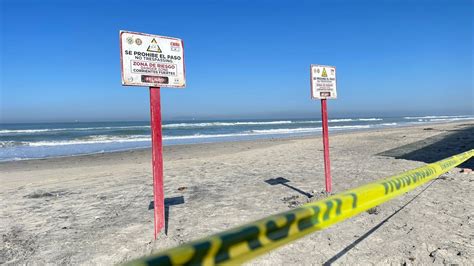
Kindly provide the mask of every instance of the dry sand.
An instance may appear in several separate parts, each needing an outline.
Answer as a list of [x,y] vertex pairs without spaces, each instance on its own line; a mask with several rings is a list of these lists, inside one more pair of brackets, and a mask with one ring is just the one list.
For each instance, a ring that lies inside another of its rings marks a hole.
[[[15,264],[115,264],[170,247],[288,209],[308,201],[307,193],[314,193],[320,199],[324,186],[324,176],[321,138],[310,138],[265,140],[229,143],[189,145],[166,147],[164,151],[165,171],[165,191],[168,214],[167,235],[161,234],[157,240],[153,241],[153,210],[148,209],[153,199],[149,149],[96,155],[0,163],[1,178],[0,197],[0,263]],[[253,260],[250,264],[280,265],[297,264],[352,264],[356,263],[395,264],[472,264],[474,260],[474,174],[464,174],[455,169],[430,183],[378,207],[375,213],[365,213],[320,232],[314,233],[302,239]],[[474,123],[466,122],[338,134],[331,137],[333,189],[336,193],[466,150],[474,148]],[[280,184],[270,185],[266,180],[279,177],[289,180],[286,186]],[[472,168],[474,163],[472,158],[464,166]]]

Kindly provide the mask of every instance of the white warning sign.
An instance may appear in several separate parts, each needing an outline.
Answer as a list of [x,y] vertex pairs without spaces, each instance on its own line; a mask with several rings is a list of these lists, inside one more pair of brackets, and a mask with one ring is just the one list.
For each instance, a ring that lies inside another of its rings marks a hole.
[[162,87],[173,87],[184,88],[186,83],[185,80],[185,70],[183,44],[181,39],[141,33],[125,31],[120,31],[121,71],[122,69],[122,85],[133,86]]
[[311,76],[310,74],[311,80],[311,97],[314,99],[337,99],[336,80],[336,67],[332,66],[316,65],[311,65]]

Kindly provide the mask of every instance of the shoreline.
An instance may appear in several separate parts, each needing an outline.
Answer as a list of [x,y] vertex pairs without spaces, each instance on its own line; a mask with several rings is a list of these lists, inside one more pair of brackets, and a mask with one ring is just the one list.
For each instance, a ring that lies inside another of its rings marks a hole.
[[[297,138],[168,146],[164,148],[164,190],[168,205],[166,235],[163,231],[155,242],[153,238],[153,212],[149,206],[153,199],[150,149],[1,163],[0,212],[0,263],[15,264],[117,264],[249,222],[308,202],[307,193],[320,197],[324,190],[324,170],[321,137]],[[379,206],[376,214],[365,213],[261,256],[248,264],[323,264],[342,252],[362,235],[369,234],[363,243],[337,259],[337,263],[348,264],[365,261],[377,264],[397,264],[414,262],[419,264],[444,263],[468,264],[474,256],[469,244],[473,221],[469,196],[474,187],[474,175],[460,173],[457,167],[426,187],[422,187]],[[456,154],[461,149],[474,149],[474,122],[461,122],[435,125],[335,133],[330,140],[333,183],[333,192],[338,193],[389,176],[418,167],[451,153]],[[276,178],[285,178],[288,186],[272,185],[267,181]],[[416,200],[397,215],[392,214],[416,196]]]
[[[265,135],[257,136],[253,139],[239,139],[223,141],[214,141],[193,143],[175,144],[163,144],[163,151],[168,147],[176,146],[205,145],[225,143],[233,143],[248,142],[250,143],[266,141],[308,139],[323,138],[319,131],[320,135],[291,135],[291,134],[272,137],[266,137]],[[339,135],[350,134],[357,132],[370,132],[384,130],[382,131],[394,130],[404,128],[428,127],[431,125],[444,125],[474,122],[474,119],[470,120],[455,121],[443,122],[433,122],[422,124],[409,124],[394,126],[393,127],[352,129],[340,131],[330,132],[330,137]],[[135,151],[147,151],[151,150],[151,147],[139,147],[135,148],[130,148],[110,151],[68,155],[62,156],[55,156],[40,158],[30,158],[10,160],[0,161],[0,168],[3,164],[7,164],[17,162],[30,161],[45,160],[67,158],[71,157],[94,156],[104,155],[118,153],[125,153]]]

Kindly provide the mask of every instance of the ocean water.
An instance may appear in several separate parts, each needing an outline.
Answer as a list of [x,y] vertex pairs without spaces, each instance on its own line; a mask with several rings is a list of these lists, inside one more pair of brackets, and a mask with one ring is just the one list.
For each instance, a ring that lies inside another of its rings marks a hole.
[[[6,161],[66,156],[144,148],[151,146],[150,129],[149,121],[142,122],[95,122],[23,124],[0,124],[0,161]],[[244,120],[168,121],[163,124],[163,145],[191,144],[198,143],[235,141],[268,138],[278,138],[294,136],[321,135],[321,121],[317,119],[275,119],[271,120]],[[400,117],[334,118],[329,120],[329,132],[362,130],[378,128],[396,127],[414,124],[424,124],[468,120],[474,120],[474,116],[438,116]]]

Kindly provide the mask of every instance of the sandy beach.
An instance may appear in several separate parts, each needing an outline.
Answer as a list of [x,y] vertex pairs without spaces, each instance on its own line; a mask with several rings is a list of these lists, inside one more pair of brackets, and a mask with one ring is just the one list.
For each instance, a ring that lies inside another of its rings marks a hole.
[[[249,222],[324,197],[324,173],[321,137],[302,138],[169,146],[164,148],[165,193],[167,208],[167,227],[155,242],[153,238],[151,157],[149,149],[92,155],[1,163],[0,212],[0,264],[117,264]],[[374,213],[365,213],[320,232],[315,233],[251,261],[249,265],[334,264],[372,263],[377,264],[470,264],[474,259],[474,173],[460,173],[459,167],[428,184],[378,207]],[[330,141],[334,193],[340,192],[474,148],[474,121],[354,132],[331,135]],[[283,178],[289,181],[284,185],[271,183],[274,178]],[[470,159],[463,167],[474,168],[474,160]]]

